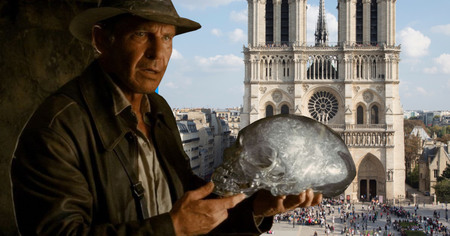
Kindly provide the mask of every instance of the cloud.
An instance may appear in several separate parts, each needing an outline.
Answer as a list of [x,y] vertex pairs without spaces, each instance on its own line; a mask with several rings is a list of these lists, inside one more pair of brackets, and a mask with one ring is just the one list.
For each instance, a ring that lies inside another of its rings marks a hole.
[[425,95],[428,95],[428,92],[422,87],[416,87],[416,90],[419,94],[427,96]]
[[425,73],[430,74],[434,74],[438,73],[438,68],[436,66],[429,68],[425,68],[424,71]]
[[241,29],[238,28],[233,31],[229,33],[229,39],[233,42],[245,42],[247,38],[247,34]]
[[439,67],[440,65],[440,71],[441,71],[445,74],[450,74],[450,54],[443,54],[436,58],[434,60]]
[[175,0],[173,1],[175,6],[181,5],[191,10],[198,9],[204,9],[210,7],[217,7],[227,5],[233,2],[242,1],[240,0],[188,0],[190,1],[182,0]]
[[241,22],[246,23],[248,19],[248,9],[246,9],[238,12],[233,10],[230,14],[230,19],[233,21],[237,22]]
[[175,49],[173,49],[172,52],[171,59],[173,60],[182,59],[183,57],[181,53]]
[[442,33],[448,36],[450,36],[450,24],[446,24],[448,25],[441,25],[433,26],[431,29],[432,32],[437,33]]
[[172,82],[168,82],[164,84],[165,87],[173,89],[177,89],[179,86]]
[[444,73],[445,74],[450,74],[450,54],[443,54],[438,57],[433,59],[435,66],[429,68],[425,68],[424,71],[425,73],[432,74]]
[[215,28],[211,30],[211,33],[216,36],[219,37],[223,36],[222,35],[222,33],[220,29],[217,29]]
[[407,57],[411,57],[416,58],[424,56],[428,54],[428,50],[431,43],[431,40],[420,32],[409,27],[407,27],[399,32],[399,34],[398,34],[400,42],[402,46],[402,50],[405,54]]
[[[319,14],[319,6],[315,5],[309,5],[308,3],[307,14],[307,40],[308,44],[314,44],[315,42],[315,36],[314,36],[317,25],[318,18]],[[326,20],[329,37],[329,44],[334,46],[337,42],[338,23],[337,18],[333,14],[329,13],[325,10]]]
[[195,60],[199,67],[206,71],[222,71],[239,70],[244,65],[243,60],[241,57],[236,56],[232,54],[228,54],[230,55],[218,55],[211,57],[206,58],[204,57],[197,56],[196,55]]

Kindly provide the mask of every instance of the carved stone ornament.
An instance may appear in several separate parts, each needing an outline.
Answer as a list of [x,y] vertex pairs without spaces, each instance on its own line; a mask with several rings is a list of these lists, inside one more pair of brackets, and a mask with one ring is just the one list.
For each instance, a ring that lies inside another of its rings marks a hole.
[[383,86],[377,86],[376,89],[379,94],[383,94],[382,93],[384,89]]
[[268,87],[260,87],[259,89],[263,95],[266,91],[268,89],[266,88]]
[[289,93],[289,94],[293,94],[294,90],[294,86],[289,86],[287,89]]
[[354,89],[356,93],[358,93],[360,89],[360,87],[359,86],[355,86]]
[[277,103],[281,101],[282,100],[282,96],[283,96],[281,92],[279,91],[275,91],[272,93],[272,97],[273,101],[275,101]]
[[372,92],[368,91],[365,91],[363,94],[363,98],[366,103],[369,103],[373,101],[374,95],[373,96]]
[[214,193],[223,196],[239,193],[243,193],[249,196],[261,189],[266,189],[274,196],[298,194],[310,188],[315,192],[321,192],[324,197],[332,197],[341,194],[353,180],[356,174],[356,168],[350,153],[346,145],[339,135],[330,128],[308,117],[289,114],[282,114],[261,119],[240,130],[236,143],[224,151],[224,161],[213,173],[212,180],[215,184]]
[[309,85],[305,84],[303,86],[304,92],[307,92],[309,88]]

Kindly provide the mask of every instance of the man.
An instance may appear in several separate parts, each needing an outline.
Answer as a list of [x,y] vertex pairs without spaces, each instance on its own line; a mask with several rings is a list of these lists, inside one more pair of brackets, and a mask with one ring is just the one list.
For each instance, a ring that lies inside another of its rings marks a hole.
[[80,76],[71,81],[47,99],[35,113],[21,135],[12,165],[13,192],[18,229],[25,235],[87,235],[188,235],[230,233],[242,235],[259,234],[270,229],[273,215],[296,207],[317,204],[321,199],[321,194],[315,195],[309,190],[297,196],[284,196],[274,197],[265,191],[261,191],[248,198],[242,194],[216,199],[212,194],[213,184],[205,182],[193,174],[189,165],[189,158],[184,153],[175,121],[170,108],[163,98],[154,93],[164,74],[172,51],[172,40],[175,35],[199,29],[200,25],[193,21],[179,17],[170,0],[116,0],[83,12],[72,20],[70,30],[76,38],[93,45],[99,56]]

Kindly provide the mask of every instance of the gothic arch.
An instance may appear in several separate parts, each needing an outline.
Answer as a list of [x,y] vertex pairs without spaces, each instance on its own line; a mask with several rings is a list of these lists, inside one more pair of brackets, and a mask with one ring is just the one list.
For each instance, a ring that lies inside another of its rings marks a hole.
[[382,163],[377,157],[370,153],[367,153],[364,157],[360,159],[357,170],[358,192],[358,198],[363,201],[369,201],[373,198],[377,196],[386,196],[385,181],[385,169]]
[[269,104],[273,106],[274,115],[280,113],[281,111],[281,107],[286,104],[289,108],[291,112],[294,102],[292,96],[287,92],[281,89],[276,88],[266,92],[265,93],[261,98],[260,101],[260,105],[259,110],[263,113],[260,113],[265,115],[266,106]]
[[383,100],[379,93],[374,90],[370,88],[366,88],[368,89],[363,89],[356,94],[353,101],[356,105],[355,110],[355,112],[358,106],[359,105],[363,105],[364,109],[364,124],[373,124],[371,121],[371,115],[373,105],[378,107],[378,123],[376,124],[381,124],[385,123],[385,109],[383,104],[385,103],[384,98]]

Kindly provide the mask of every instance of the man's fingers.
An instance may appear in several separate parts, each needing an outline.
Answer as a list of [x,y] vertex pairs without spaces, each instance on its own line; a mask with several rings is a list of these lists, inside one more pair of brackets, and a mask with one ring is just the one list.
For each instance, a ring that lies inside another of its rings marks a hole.
[[246,198],[246,195],[241,193],[242,194],[237,194],[232,196],[216,199],[209,199],[205,201],[208,201],[213,206],[224,209],[229,209],[235,207],[235,206]]
[[286,199],[283,204],[286,209],[287,210],[291,210],[297,208],[301,203],[305,201],[306,195],[306,193],[304,192],[297,195],[288,195]]
[[320,193],[316,193],[314,196],[314,198],[311,204],[312,206],[320,204],[322,201],[323,195]]
[[214,183],[212,182],[208,182],[208,183],[201,187],[192,191],[188,192],[188,195],[191,200],[199,200],[204,198],[211,194],[214,188]]
[[305,191],[305,197],[306,197],[304,201],[298,206],[302,207],[307,207],[311,206],[311,204],[314,198],[314,192],[310,189],[309,189]]

